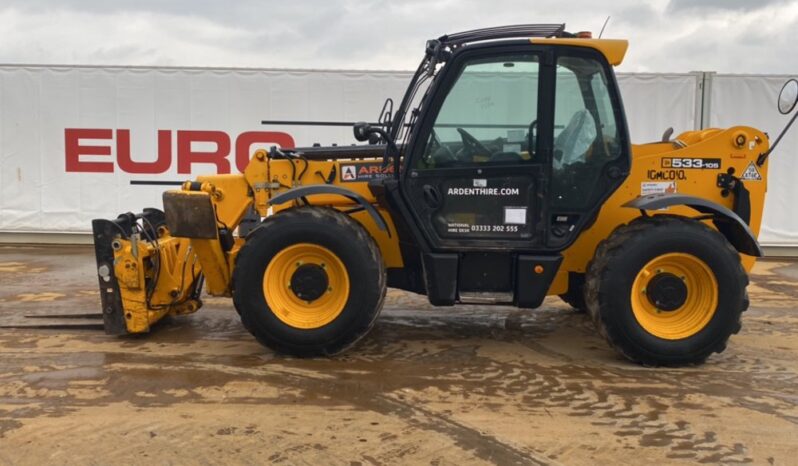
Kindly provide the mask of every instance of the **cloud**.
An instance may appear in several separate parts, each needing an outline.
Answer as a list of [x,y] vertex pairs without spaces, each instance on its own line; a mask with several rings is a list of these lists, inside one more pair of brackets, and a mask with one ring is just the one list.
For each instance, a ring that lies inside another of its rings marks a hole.
[[604,36],[630,39],[630,50],[621,71],[674,71],[711,70],[726,72],[771,72],[798,73],[798,63],[785,57],[792,57],[791,33],[798,25],[798,0],[761,0],[755,3],[738,0],[572,0],[566,3],[556,0],[493,0],[487,8],[483,0],[325,0],[282,1],[268,0],[212,1],[208,0],[36,0],[16,1],[0,0],[0,63],[26,63],[212,66],[292,68],[380,69],[413,70],[420,59],[426,39],[461,30],[505,24],[566,21],[570,31],[591,30],[597,34],[607,16],[612,16]]
[[758,0],[754,1],[748,0],[670,0],[668,7],[668,12],[694,12],[700,10],[705,12],[732,11],[739,11],[743,12],[756,10],[775,5],[791,3],[789,0]]

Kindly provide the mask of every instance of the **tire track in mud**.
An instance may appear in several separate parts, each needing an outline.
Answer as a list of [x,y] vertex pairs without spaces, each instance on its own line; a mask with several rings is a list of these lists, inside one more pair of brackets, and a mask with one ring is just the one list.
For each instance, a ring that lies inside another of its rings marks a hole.
[[[511,315],[511,323],[474,314],[470,318],[484,323],[475,324],[462,316],[455,319],[435,318],[427,328],[410,319],[410,325],[389,318],[379,326],[377,334],[355,352],[330,360],[296,360],[276,358],[265,370],[261,358],[227,360],[218,357],[194,356],[187,360],[153,354],[105,354],[105,373],[95,376],[112,395],[90,400],[56,399],[57,406],[47,407],[39,414],[65,414],[71,409],[128,399],[139,406],[167,406],[186,401],[209,402],[197,389],[238,380],[257,381],[282,388],[283,400],[267,400],[271,403],[330,403],[326,399],[397,417],[422,430],[431,430],[447,435],[462,448],[471,447],[479,457],[500,458],[505,463],[550,461],[536,453],[508,444],[457,421],[457,409],[448,415],[424,407],[425,399],[417,397],[412,403],[396,397],[403,389],[418,394],[431,387],[456,397],[465,394],[483,404],[494,399],[524,413],[554,410],[574,418],[592,418],[591,425],[628,441],[637,440],[637,446],[665,449],[667,458],[729,463],[753,461],[740,443],[725,443],[712,432],[697,432],[690,423],[667,414],[671,408],[702,410],[685,402],[684,397],[712,389],[708,396],[733,397],[745,408],[776,415],[780,408],[795,408],[788,400],[763,401],[768,395],[740,368],[752,366],[773,385],[774,379],[781,386],[794,385],[795,374],[779,372],[778,365],[727,357],[709,372],[606,366],[586,366],[532,338],[542,338],[554,328],[544,315],[544,325]],[[524,361],[497,362],[479,355],[480,346],[496,340],[531,349],[550,361],[541,364]],[[35,354],[27,355],[31,361],[16,361],[23,366],[33,365],[40,357],[54,363],[51,368],[87,364],[96,368],[98,361],[79,354]],[[57,368],[56,374],[22,376],[33,392],[49,385],[55,391],[59,384],[51,379],[76,375]],[[263,398],[234,396],[235,403],[263,403]],[[166,391],[186,390],[189,396],[171,396]],[[160,392],[150,398],[138,396],[152,392],[156,385]],[[118,378],[122,373],[129,386],[121,387]],[[724,377],[722,384],[713,379],[721,373]],[[392,375],[379,375],[387,367]],[[229,328],[218,321],[213,327]],[[566,316],[561,319],[572,320],[582,317]],[[579,323],[570,323],[572,327],[581,328]],[[592,338],[584,327],[585,338]],[[796,424],[795,418],[782,417]],[[156,384],[141,382],[156,379]],[[284,396],[292,390],[297,394]]]
[[[211,402],[202,396],[190,395],[186,397],[166,396],[163,391],[187,390],[191,394],[203,385],[197,381],[207,378],[213,386],[229,380],[257,380],[282,387],[283,394],[291,388],[304,395],[285,396],[280,400],[268,400],[269,403],[314,402],[305,395],[310,394],[312,399],[327,398],[362,409],[399,417],[409,424],[423,430],[432,430],[446,435],[462,448],[473,449],[477,456],[504,464],[537,462],[546,463],[537,454],[514,447],[456,421],[450,416],[435,413],[422,407],[423,403],[408,403],[394,397],[398,388],[413,387],[417,391],[432,385],[451,393],[454,386],[461,386],[474,396],[508,397],[523,395],[523,403],[516,406],[519,410],[556,408],[565,409],[569,416],[598,418],[593,425],[615,429],[615,435],[638,437],[640,446],[668,447],[672,458],[689,458],[701,461],[741,462],[749,461],[740,445],[723,445],[709,433],[699,434],[691,431],[687,422],[667,422],[662,419],[663,404],[642,412],[637,404],[606,389],[597,388],[587,381],[572,381],[577,376],[587,379],[606,378],[612,374],[598,374],[586,368],[555,369],[519,364],[481,364],[475,367],[460,365],[460,374],[440,373],[435,381],[421,381],[408,376],[403,384],[388,379],[386,386],[376,389],[373,374],[365,374],[361,377],[350,375],[347,364],[330,371],[321,379],[314,370],[308,371],[314,376],[298,375],[291,364],[278,364],[278,374],[268,373],[256,368],[239,367],[232,370],[227,365],[210,362],[203,364],[186,364],[153,356],[135,359],[139,370],[124,369],[126,381],[135,381],[122,391],[119,380],[109,380],[103,384],[111,395],[105,397],[108,404],[124,398],[139,406],[167,406],[186,401]],[[40,415],[64,415],[78,408],[101,405],[102,399],[76,400],[72,396],[66,404],[56,385],[52,389],[57,397],[52,406],[44,405],[38,414],[35,409],[16,414],[21,418]],[[139,382],[149,379],[155,371],[166,371],[175,375],[171,383],[159,383],[160,393],[149,398],[136,395],[151,393],[153,385]],[[462,359],[462,350],[439,352],[444,361],[435,369],[444,370],[452,359]],[[29,386],[38,394],[46,377],[27,378]],[[240,396],[231,398],[231,402],[259,404],[265,401],[257,397],[249,399]],[[113,379],[119,369],[116,364],[128,365],[118,361],[107,368],[106,377]],[[57,366],[61,367],[69,361],[59,361]],[[428,364],[437,357],[429,356]],[[702,449],[706,454],[696,455]]]
[[[128,357],[122,356],[101,374],[97,373],[97,381],[107,389],[107,395],[89,399],[79,399],[69,395],[68,388],[50,379],[54,374],[57,380],[66,369],[59,369],[81,358],[74,355],[65,358],[53,353],[49,359],[56,360],[55,364],[32,376],[22,376],[26,383],[10,393],[3,393],[1,397],[34,398],[40,408],[26,407],[16,412],[0,414],[13,415],[20,419],[42,416],[65,416],[79,409],[107,405],[124,399],[142,407],[165,407],[184,402],[212,403],[208,398],[197,394],[202,385],[194,380],[183,380],[186,372],[195,375],[190,379],[211,380],[211,387],[221,382],[249,380],[281,386],[282,399],[269,399],[270,403],[286,405],[309,402],[350,405],[358,410],[371,411],[400,419],[413,429],[437,432],[449,438],[462,450],[471,452],[481,459],[498,464],[553,464],[551,460],[526,449],[513,446],[465,425],[418,406],[414,406],[389,394],[385,395],[376,390],[363,390],[360,381],[297,371],[294,367],[279,365],[276,370],[264,371],[257,366],[233,368],[213,362],[181,364],[156,356],[135,359],[140,371],[126,369],[124,380],[114,380],[119,374],[114,365],[129,365]],[[151,393],[153,385],[145,382],[156,367],[161,371],[173,374],[173,385],[160,383],[158,393]],[[93,430],[90,426],[68,424],[59,431],[45,430],[47,435],[59,435]],[[149,424],[143,419],[134,422],[124,421],[125,431],[141,430]],[[235,403],[260,404],[265,400],[259,397],[249,398],[238,396],[228,400]],[[135,449],[122,447],[111,456],[121,458]],[[187,396],[180,397],[166,396],[165,391],[186,390]],[[292,390],[298,393],[311,393],[312,397],[285,395]],[[45,387],[50,387],[50,396],[40,397]],[[23,423],[15,420],[11,428],[21,427]],[[216,377],[205,377],[210,372],[216,373]],[[226,374],[220,381],[219,374]],[[68,370],[80,372],[80,368]]]
[[[574,364],[572,358],[549,348],[539,342],[529,342],[526,334],[507,332],[507,340],[520,344],[547,357],[558,360],[557,365],[547,366],[536,364],[488,362],[472,368],[459,366],[465,377],[476,384],[470,390],[471,395],[507,397],[522,395],[525,403],[515,406],[522,411],[532,405],[538,410],[559,409],[574,417],[587,417],[598,418],[591,423],[598,427],[612,428],[615,436],[636,439],[639,447],[655,447],[667,449],[666,457],[674,459],[687,459],[699,462],[746,463],[753,462],[742,443],[723,443],[714,432],[697,432],[687,420],[668,420],[667,411],[673,406],[687,406],[681,398],[702,392],[702,385],[711,385],[718,373],[696,375],[690,370],[600,368]],[[781,414],[779,408],[794,408],[795,404],[784,403],[777,408],[766,402],[752,402],[757,398],[767,398],[771,394],[753,390],[749,383],[737,383],[727,380],[723,387],[735,393],[719,393],[715,395],[747,397],[739,404],[746,408],[777,416],[790,422],[797,423],[794,417]],[[533,322],[526,322],[515,313],[507,316],[517,320],[505,328],[521,329]],[[735,371],[721,370],[725,378],[734,373],[747,374],[739,370],[740,361],[723,365],[736,367]],[[464,340],[471,337],[468,330],[449,327],[446,333],[460,333]],[[765,374],[777,374],[785,368],[770,366],[758,368]],[[791,386],[795,378],[794,374],[783,379],[783,386]],[[585,331],[585,337],[590,339],[592,334]],[[767,376],[768,383],[772,382],[774,378]],[[619,386],[634,386],[631,390]],[[563,366],[562,360],[571,363]]]
[[[325,380],[308,389],[308,375],[285,388],[329,396],[375,412],[383,405],[392,406],[386,412],[413,420],[421,428],[444,432],[460,444],[482,441],[497,442],[447,416],[395,399],[392,394],[405,388],[419,392],[433,386],[447,393],[467,392],[473,397],[508,399],[521,396],[522,402],[513,406],[522,412],[556,408],[575,418],[595,418],[592,424],[627,439],[638,439],[638,446],[667,448],[669,457],[703,461],[742,462],[751,461],[741,444],[725,444],[711,432],[696,432],[687,421],[666,421],[668,408],[679,404],[683,398],[717,382],[712,379],[722,372],[726,380],[714,390],[721,396],[746,394],[741,404],[746,408],[778,415],[779,408],[795,407],[784,399],[779,407],[760,399],[768,395],[756,386],[756,379],[746,380],[741,367],[752,367],[758,374],[765,374],[769,385],[795,386],[796,375],[772,363],[727,356],[709,373],[674,370],[586,366],[538,341],[565,324],[591,338],[588,326],[580,324],[581,316],[561,315],[559,310],[533,318],[501,313],[485,316],[475,312],[451,318],[438,315],[421,322],[410,316],[384,319],[375,336],[353,353],[328,361],[274,360],[279,368],[302,368],[310,374],[326,374]],[[32,374],[10,374],[5,377],[19,376],[34,390],[48,387],[60,396],[70,394],[57,391],[59,380],[79,380],[80,367],[106,366],[106,373],[95,375],[99,381],[124,371],[126,379],[147,380],[167,371],[176,374],[175,380],[167,380],[162,389],[185,390],[204,386],[198,381],[206,377],[212,383],[256,377],[266,383],[286,387],[287,381],[256,369],[263,359],[257,358],[249,364],[212,357],[197,364],[155,354],[106,354],[102,362],[93,354],[66,353],[36,353],[17,356],[17,366],[30,366],[43,359],[52,364],[43,376]],[[526,347],[552,361],[549,365],[517,361],[500,363],[478,355],[484,342],[498,341]],[[123,390],[111,379],[103,385],[116,395],[107,397],[109,402],[127,398],[142,406],[167,406],[187,399],[161,393],[152,399],[138,399],[136,393],[152,390],[152,385],[135,383]],[[486,451],[501,451],[506,461],[520,461],[526,453],[514,447],[492,444]],[[69,400],[68,404],[58,399],[59,407],[45,409],[42,413],[55,414],[63,408],[97,405],[98,400]],[[231,334],[237,334],[230,322],[212,320],[208,325]],[[398,374],[394,377],[373,379],[386,362]],[[239,397],[236,402],[263,402],[258,397],[250,400]],[[126,340],[122,346],[133,348],[138,342]],[[64,366],[78,366],[78,370],[64,372]],[[306,397],[293,397],[293,401],[307,402]],[[194,396],[192,401],[203,401],[201,396]],[[782,416],[795,424],[795,418]],[[24,391],[15,395],[25,398]],[[156,339],[164,339],[168,331]]]
[[[425,431],[432,431],[443,434],[453,440],[461,449],[473,452],[476,456],[489,462],[501,465],[517,464],[522,465],[539,465],[556,464],[553,460],[526,448],[515,447],[497,438],[421,406],[408,403],[395,396],[378,394],[360,395],[343,387],[333,391],[335,396],[346,401],[359,408],[401,418],[405,422],[409,425]],[[328,381],[312,377],[287,374],[287,378],[295,378],[296,384],[302,386],[315,385],[317,390],[329,392],[330,386]]]

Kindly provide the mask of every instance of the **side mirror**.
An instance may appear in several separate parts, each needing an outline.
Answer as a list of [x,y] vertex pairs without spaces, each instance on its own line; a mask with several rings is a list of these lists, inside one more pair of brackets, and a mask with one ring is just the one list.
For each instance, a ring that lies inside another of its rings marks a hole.
[[358,141],[363,142],[368,140],[373,131],[372,126],[365,122],[356,122],[353,127],[354,138]]
[[353,127],[353,131],[355,139],[362,142],[367,140],[373,144],[380,141],[380,140],[385,141],[387,147],[383,156],[383,168],[387,167],[391,158],[399,156],[400,152],[395,143],[384,129],[378,126],[372,126],[368,123],[364,122],[356,122]]
[[367,141],[373,145],[378,144],[384,140],[384,130],[381,128],[372,126],[368,123],[364,122],[358,122],[354,124],[353,129],[354,136],[356,140],[362,142]]
[[778,102],[778,108],[779,112],[785,115],[790,113],[795,107],[798,102],[798,82],[794,79],[790,79],[783,86],[779,95]]
[[372,132],[368,139],[369,144],[374,145],[380,144],[382,141],[382,136],[378,133],[374,132],[373,134]]
[[[778,109],[780,113],[786,115],[792,112],[795,108],[798,101],[798,81],[795,79],[791,79],[786,82],[782,88],[778,98]],[[798,112],[796,112],[766,152],[759,155],[757,159],[757,165],[762,166],[774,150],[791,127],[798,117]]]

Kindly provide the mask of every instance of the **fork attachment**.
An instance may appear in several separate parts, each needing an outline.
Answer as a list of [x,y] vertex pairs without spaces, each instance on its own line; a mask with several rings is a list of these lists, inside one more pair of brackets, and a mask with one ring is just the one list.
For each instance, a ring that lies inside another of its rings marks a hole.
[[103,326],[106,334],[117,335],[148,332],[152,324],[169,314],[186,314],[196,312],[202,304],[199,298],[203,279],[197,259],[188,239],[172,237],[166,225],[164,212],[150,208],[139,214],[127,213],[119,215],[115,220],[97,219],[92,221],[97,269],[102,306]]

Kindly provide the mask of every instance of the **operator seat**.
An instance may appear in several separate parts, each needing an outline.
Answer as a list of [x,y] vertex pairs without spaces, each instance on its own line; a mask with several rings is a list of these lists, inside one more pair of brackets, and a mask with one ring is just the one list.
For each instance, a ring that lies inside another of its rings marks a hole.
[[581,109],[573,114],[568,124],[558,136],[554,139],[554,153],[553,168],[557,170],[569,165],[579,162],[586,162],[586,155],[588,150],[597,138],[597,130],[595,121],[592,115],[585,109]]

